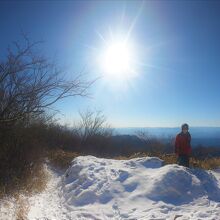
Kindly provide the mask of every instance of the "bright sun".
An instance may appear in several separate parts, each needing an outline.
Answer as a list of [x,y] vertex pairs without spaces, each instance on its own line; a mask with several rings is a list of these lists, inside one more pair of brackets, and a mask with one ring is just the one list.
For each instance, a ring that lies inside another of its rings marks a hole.
[[126,43],[122,41],[123,42],[119,42],[109,43],[104,49],[103,54],[101,54],[100,61],[101,66],[104,73],[104,75],[106,75],[112,78],[117,78],[126,79],[131,77],[133,73],[133,65],[132,67],[133,61],[133,51],[131,50],[131,46]]
[[129,49],[125,44],[119,43],[114,43],[116,44],[109,45],[105,52],[103,59],[103,66],[106,71],[111,74],[121,73],[122,74],[129,69],[130,57],[130,53]]

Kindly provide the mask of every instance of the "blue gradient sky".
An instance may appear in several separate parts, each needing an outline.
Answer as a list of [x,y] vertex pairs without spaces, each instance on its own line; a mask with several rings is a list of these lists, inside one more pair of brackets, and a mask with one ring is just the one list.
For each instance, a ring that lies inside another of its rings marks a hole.
[[72,123],[78,116],[78,111],[89,107],[103,110],[110,124],[117,127],[165,126],[169,127],[178,126],[184,122],[188,123],[192,126],[220,126],[220,74],[219,70],[220,58],[220,2],[215,1],[95,1],[82,1],[32,1],[10,2],[0,1],[0,44],[1,58],[4,54],[7,46],[13,41],[21,38],[21,29],[29,34],[30,38],[34,40],[42,40],[46,41],[41,47],[43,53],[57,60],[58,65],[62,66],[68,71],[69,77],[85,69],[89,78],[94,78],[103,74],[97,65],[96,58],[102,49],[102,43],[99,33],[108,41],[111,31],[113,35],[130,33],[129,37],[134,46],[137,63],[136,67],[137,76],[129,80],[117,82],[105,79],[105,75],[91,87],[92,99],[84,99],[80,98],[63,100],[55,105],[64,114],[60,117],[62,121]]

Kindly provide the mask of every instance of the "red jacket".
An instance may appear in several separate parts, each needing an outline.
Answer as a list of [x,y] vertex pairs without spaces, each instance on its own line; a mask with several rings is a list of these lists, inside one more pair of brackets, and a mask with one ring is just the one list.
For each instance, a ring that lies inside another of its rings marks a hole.
[[192,150],[191,149],[191,143],[190,145],[191,140],[191,136],[189,132],[185,134],[183,132],[179,133],[176,137],[175,144],[175,153],[178,155],[185,155],[189,156],[190,155]]

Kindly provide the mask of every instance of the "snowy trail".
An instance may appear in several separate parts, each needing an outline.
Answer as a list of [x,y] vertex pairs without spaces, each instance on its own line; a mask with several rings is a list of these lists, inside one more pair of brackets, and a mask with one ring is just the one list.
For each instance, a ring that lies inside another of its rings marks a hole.
[[92,157],[94,156],[82,156],[74,159],[70,168],[62,175],[57,173],[50,169],[48,171],[51,177],[47,189],[43,193],[33,196],[30,200],[31,208],[28,217],[29,220],[63,220],[67,219],[78,220],[120,220],[124,219],[135,220],[175,220],[196,220],[200,219],[211,220],[220,220],[220,170],[214,172],[195,169],[187,169],[174,164],[170,165],[162,166],[162,161],[157,158],[137,158],[129,160],[114,160]]
[[[27,199],[29,204],[28,220],[126,220],[186,220],[220,220],[220,169],[215,171],[208,171],[197,169],[189,169],[174,164],[163,166],[163,161],[158,158],[136,158],[129,160],[117,160],[98,158],[91,156],[81,156],[74,159],[68,170],[64,173],[60,173],[47,166],[45,166],[50,177],[46,188],[42,193],[34,195]],[[0,203],[0,220],[17,220],[15,214],[16,204],[12,201],[3,201],[6,205]]]
[[48,167],[46,167],[49,178],[49,180],[45,191],[39,194],[32,196],[29,200],[30,210],[28,214],[28,219],[31,220],[42,220],[69,219],[67,215],[67,211],[63,205],[60,196],[59,184],[61,180],[62,175],[59,173],[53,170],[47,166]]

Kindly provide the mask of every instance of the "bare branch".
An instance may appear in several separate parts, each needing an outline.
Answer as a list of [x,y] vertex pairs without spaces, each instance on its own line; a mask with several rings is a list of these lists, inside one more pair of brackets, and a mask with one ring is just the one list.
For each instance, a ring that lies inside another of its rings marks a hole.
[[69,97],[80,96],[85,97],[89,97],[88,89],[97,79],[90,81],[83,80],[84,74],[80,74],[71,80],[65,79],[63,71],[57,69],[56,65],[52,64],[45,58],[36,54],[34,50],[35,48],[40,42],[31,43],[26,35],[23,35],[25,42],[25,46],[21,46],[18,42],[14,42],[15,50],[8,49],[8,53],[6,61],[0,61],[0,123],[19,120],[33,114],[38,115],[43,113],[59,100]]

